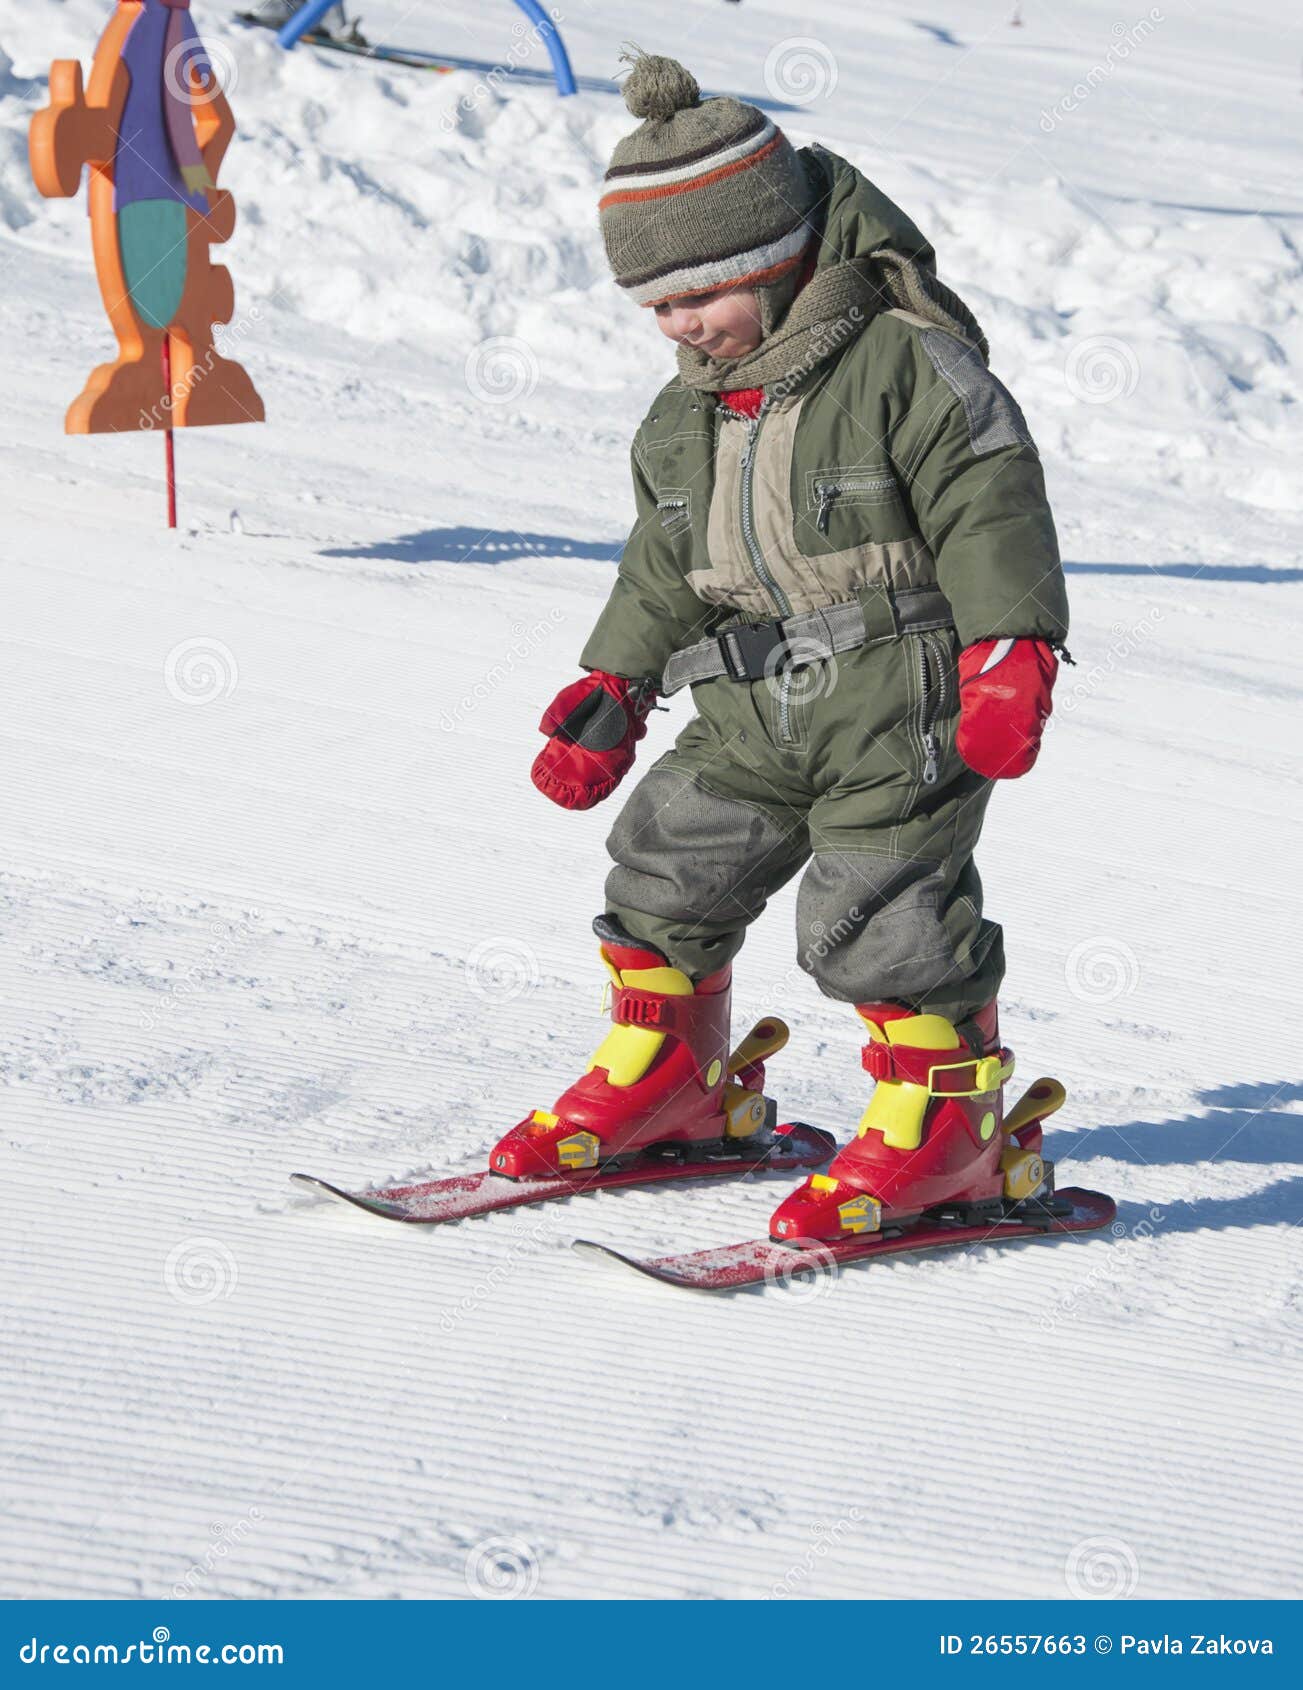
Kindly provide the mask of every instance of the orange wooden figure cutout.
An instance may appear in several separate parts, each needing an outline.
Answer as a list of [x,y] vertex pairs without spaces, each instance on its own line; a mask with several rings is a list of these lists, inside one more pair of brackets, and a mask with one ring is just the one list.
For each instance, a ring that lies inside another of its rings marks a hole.
[[[95,52],[87,86],[77,60],[54,61],[49,80],[50,102],[32,120],[28,147],[37,189],[49,198],[76,195],[84,166],[89,168],[89,209],[97,280],[119,347],[117,360],[97,367],[66,415],[68,433],[133,431],[264,420],[263,404],[244,368],[215,349],[213,326],[233,319],[234,290],[228,269],[211,261],[210,246],[227,241],[235,226],[234,198],[215,183],[235,126],[229,104],[190,17],[189,0],[120,0]],[[171,393],[164,376],[165,338],[171,372]]]

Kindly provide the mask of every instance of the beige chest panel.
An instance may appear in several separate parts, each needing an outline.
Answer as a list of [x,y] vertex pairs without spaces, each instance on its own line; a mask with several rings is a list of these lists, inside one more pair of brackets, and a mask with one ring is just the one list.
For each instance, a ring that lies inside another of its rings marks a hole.
[[[921,538],[865,543],[815,557],[804,557],[795,540],[797,516],[792,499],[794,445],[804,394],[768,408],[762,426],[756,432],[750,482],[751,531],[764,570],[784,594],[792,612],[813,610],[853,598],[856,587],[873,581],[914,586],[936,579],[931,555]],[[721,408],[715,459],[715,477],[707,527],[708,567],[690,571],[687,582],[702,599],[769,617],[781,614],[781,607],[767,589],[743,530],[743,460],[749,433],[747,422]],[[801,513],[801,520],[813,522],[813,513]]]
[[708,567],[689,572],[688,583],[702,599],[772,616],[776,607],[756,575],[743,535],[741,516],[743,458],[749,431],[744,420],[729,414],[721,405],[714,466],[714,485],[707,524]]

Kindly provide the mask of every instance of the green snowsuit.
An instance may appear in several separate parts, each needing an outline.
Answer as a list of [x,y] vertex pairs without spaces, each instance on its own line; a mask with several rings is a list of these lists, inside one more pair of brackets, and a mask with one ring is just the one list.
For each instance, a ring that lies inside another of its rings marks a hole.
[[[672,655],[728,628],[859,604],[867,637],[846,651],[797,639],[797,659],[752,680],[721,674],[693,682],[695,717],[632,792],[609,838],[608,911],[695,979],[731,960],[769,896],[808,863],[797,897],[798,961],[829,997],[856,1003],[891,1000],[959,1020],[995,996],[1004,969],[1000,927],[982,917],[980,881],[972,860],[991,783],[967,769],[955,751],[958,650],[990,636],[1066,637],[1067,601],[1039,458],[1020,411],[973,341],[910,310],[882,309],[748,420],[675,377],[657,396],[636,434],[631,455],[638,516],[608,602],[580,657],[585,667],[677,687]],[[890,247],[931,269],[932,251],[910,221],[844,159],[814,148],[831,188],[818,264]]]

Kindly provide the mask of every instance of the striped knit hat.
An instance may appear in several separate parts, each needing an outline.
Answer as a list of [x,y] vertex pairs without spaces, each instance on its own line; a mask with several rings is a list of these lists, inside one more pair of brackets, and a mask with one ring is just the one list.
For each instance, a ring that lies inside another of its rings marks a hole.
[[622,86],[627,109],[646,121],[617,144],[606,174],[598,213],[606,252],[617,282],[638,305],[649,306],[683,295],[743,284],[764,289],[795,271],[812,232],[806,218],[816,198],[805,170],[785,135],[759,108],[723,95],[702,100],[697,82],[677,60],[633,50],[620,56],[634,66]]

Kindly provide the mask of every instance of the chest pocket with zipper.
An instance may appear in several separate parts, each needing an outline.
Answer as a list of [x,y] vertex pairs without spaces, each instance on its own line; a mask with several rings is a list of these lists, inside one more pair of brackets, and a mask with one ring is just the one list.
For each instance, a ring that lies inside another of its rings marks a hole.
[[813,517],[816,533],[840,546],[859,543],[866,539],[895,537],[868,533],[874,524],[858,506],[903,507],[900,489],[894,474],[886,467],[860,466],[851,468],[831,468],[806,472],[807,509]]

